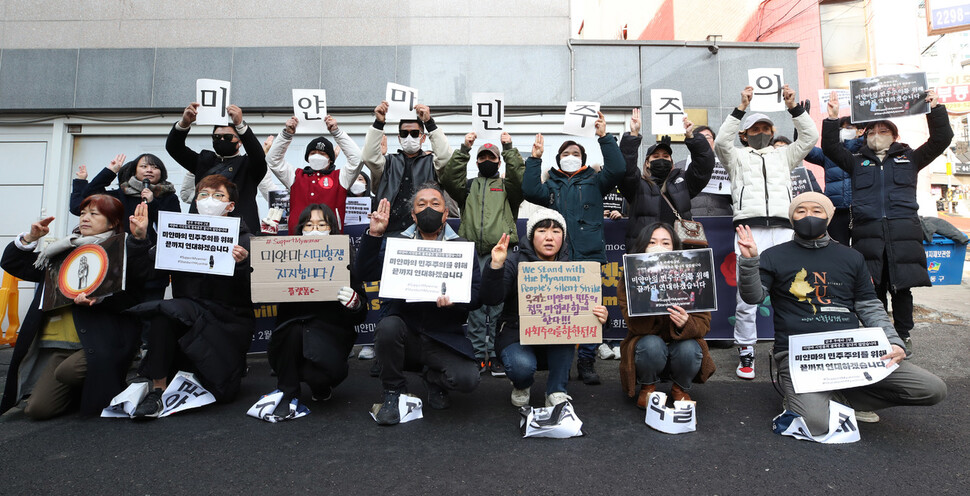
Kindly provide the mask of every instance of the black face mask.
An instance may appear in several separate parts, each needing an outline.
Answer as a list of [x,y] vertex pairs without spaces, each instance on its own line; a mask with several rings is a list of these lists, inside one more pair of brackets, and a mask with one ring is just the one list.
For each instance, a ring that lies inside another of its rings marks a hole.
[[660,181],[664,181],[672,169],[673,164],[671,160],[665,159],[656,159],[649,162],[650,175]]
[[498,171],[499,165],[499,161],[484,161],[478,163],[479,172],[481,176],[489,178],[494,176]]
[[807,216],[792,222],[795,234],[801,239],[810,240],[818,238],[824,235],[827,229],[827,219],[811,216]]
[[430,207],[428,207],[423,210],[415,214],[417,227],[422,233],[431,234],[437,232],[443,225],[442,216],[443,212],[440,212]]
[[760,133],[762,134],[748,135],[747,138],[748,145],[756,150],[759,150],[768,147],[771,143],[773,136],[767,133]]
[[225,157],[234,155],[237,151],[236,143],[230,141],[218,140],[213,140],[213,148],[216,153],[221,156]]

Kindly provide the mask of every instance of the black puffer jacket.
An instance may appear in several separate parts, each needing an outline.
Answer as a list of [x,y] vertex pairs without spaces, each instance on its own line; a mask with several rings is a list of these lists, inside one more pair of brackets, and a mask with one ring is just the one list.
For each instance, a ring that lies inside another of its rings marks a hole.
[[[250,276],[251,270],[249,258],[236,264],[233,276],[224,276],[183,272],[171,272],[173,299],[147,302],[131,308],[129,312],[147,320],[157,315],[164,315],[189,327],[189,331],[178,340],[181,351],[191,360],[199,372],[198,377],[203,386],[220,402],[232,401],[238,392],[245,367],[245,357],[251,344],[254,330],[254,316],[251,299]],[[155,246],[149,239],[141,241],[129,236],[127,247],[129,251],[129,271],[137,271],[138,278],[152,278],[157,276],[154,268]],[[240,223],[239,245],[249,250],[251,235],[244,221]]]
[[618,187],[629,205],[628,212],[629,219],[625,237],[627,254],[635,250],[634,243],[641,230],[652,223],[660,221],[672,224],[677,219],[673,211],[661,195],[661,189],[665,188],[665,196],[676,209],[683,219],[692,219],[691,200],[701,192],[710,180],[715,161],[713,151],[704,137],[698,134],[684,141],[691,154],[691,167],[685,170],[673,167],[663,184],[658,185],[653,178],[647,179],[643,177],[637,164],[639,147],[642,139],[640,135],[635,136],[625,133],[620,143],[620,148],[626,162],[626,174]]

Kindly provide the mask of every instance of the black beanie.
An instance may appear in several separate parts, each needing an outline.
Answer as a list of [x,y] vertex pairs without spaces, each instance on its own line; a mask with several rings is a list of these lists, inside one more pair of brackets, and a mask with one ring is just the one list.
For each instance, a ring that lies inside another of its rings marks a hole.
[[329,156],[330,162],[332,165],[335,160],[335,153],[333,145],[327,138],[321,136],[311,141],[307,146],[304,158],[304,160],[308,162],[308,158],[311,151],[317,150],[322,151]]

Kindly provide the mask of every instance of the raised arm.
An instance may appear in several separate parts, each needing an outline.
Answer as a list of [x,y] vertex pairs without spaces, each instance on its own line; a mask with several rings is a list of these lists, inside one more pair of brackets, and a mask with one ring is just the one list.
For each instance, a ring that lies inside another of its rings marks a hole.
[[786,105],[791,116],[798,136],[796,140],[789,146],[785,149],[790,169],[800,166],[807,155],[815,146],[819,139],[819,134],[814,122],[802,106],[795,101],[795,93],[786,84],[784,92]]
[[544,150],[544,139],[541,134],[537,134],[533,146],[531,155],[525,162],[525,171],[523,177],[522,191],[525,200],[540,206],[552,208],[554,205],[554,198],[549,187],[541,181],[542,167],[542,162],[541,157]]
[[415,105],[415,110],[418,117],[423,123],[431,141],[432,152],[434,156],[434,168],[439,175],[445,167],[454,150],[450,145],[444,132],[437,125],[431,116],[430,108],[422,104]]
[[639,133],[639,124],[637,119],[637,126],[631,120],[631,131],[622,136],[619,146],[625,162],[625,172],[623,177],[619,184],[619,190],[622,195],[628,202],[632,202],[639,188],[641,173],[637,163],[639,156],[639,150],[642,141],[642,137]]
[[524,159],[518,149],[513,146],[511,136],[507,133],[501,134],[501,141],[503,149],[502,156],[506,164],[505,179],[505,185],[507,198],[513,214],[517,215],[519,206],[524,199],[522,189],[523,180],[525,169]]
[[723,122],[715,138],[714,149],[715,154],[731,180],[733,180],[737,165],[737,151],[734,146],[734,140],[738,134],[740,127],[741,121],[753,95],[753,87],[747,85],[741,93],[741,102]]
[[950,144],[954,136],[945,107],[939,104],[935,91],[930,90],[926,99],[930,103],[931,109],[930,113],[926,116],[929,133],[929,137],[927,141],[913,152],[913,160],[919,169],[928,165],[945,151]]
[[386,101],[382,101],[374,110],[375,120],[371,128],[367,130],[364,145],[362,151],[362,160],[364,165],[370,170],[370,174],[372,189],[376,192],[382,176],[386,160],[385,156],[381,149],[381,143],[384,136],[385,117],[388,110],[388,105]]
[[227,110],[237,133],[247,154],[248,158],[247,173],[252,181],[262,181],[267,172],[266,158],[264,150],[259,140],[243,118],[242,110],[237,105],[230,105]]
[[470,157],[470,152],[477,137],[476,133],[471,132],[466,135],[462,145],[458,150],[453,153],[445,166],[439,173],[439,181],[444,189],[458,205],[460,209],[464,209],[468,193],[467,188],[467,168]]
[[356,180],[362,168],[361,151],[355,141],[349,137],[349,135],[338,127],[337,122],[333,117],[328,115],[325,120],[329,130],[337,145],[344,154],[347,161],[347,166],[340,170],[339,181],[344,188],[349,190]]
[[685,131],[685,142],[691,157],[690,167],[686,171],[686,180],[689,196],[692,198],[698,195],[707,185],[712,175],[715,164],[715,155],[704,136],[693,134],[694,124],[685,117],[684,121]]
[[174,125],[169,134],[166,141],[166,151],[171,156],[185,169],[195,175],[198,162],[199,154],[186,146],[185,141],[191,125],[196,119],[199,103],[193,102],[184,109],[181,120]]
[[297,117],[291,117],[286,123],[284,127],[274,140],[266,156],[267,167],[288,190],[291,187],[295,179],[295,167],[285,160],[285,155],[294,136],[298,122]]
[[824,155],[836,165],[850,174],[852,173],[854,161],[851,152],[845,148],[841,140],[839,130],[839,105],[836,92],[832,91],[826,106],[828,117],[823,120],[821,138],[822,151]]

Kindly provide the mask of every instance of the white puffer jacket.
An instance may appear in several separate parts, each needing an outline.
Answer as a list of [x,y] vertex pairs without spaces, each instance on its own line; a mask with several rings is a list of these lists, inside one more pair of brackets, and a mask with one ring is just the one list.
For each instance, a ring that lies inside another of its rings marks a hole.
[[737,148],[733,145],[745,113],[737,109],[724,120],[715,140],[715,153],[727,172],[731,183],[732,203],[734,224],[791,227],[787,212],[791,201],[791,170],[799,166],[818,140],[819,134],[814,122],[800,105],[789,110],[798,134],[797,140],[788,146],[777,148],[771,146],[758,150],[749,147]]

